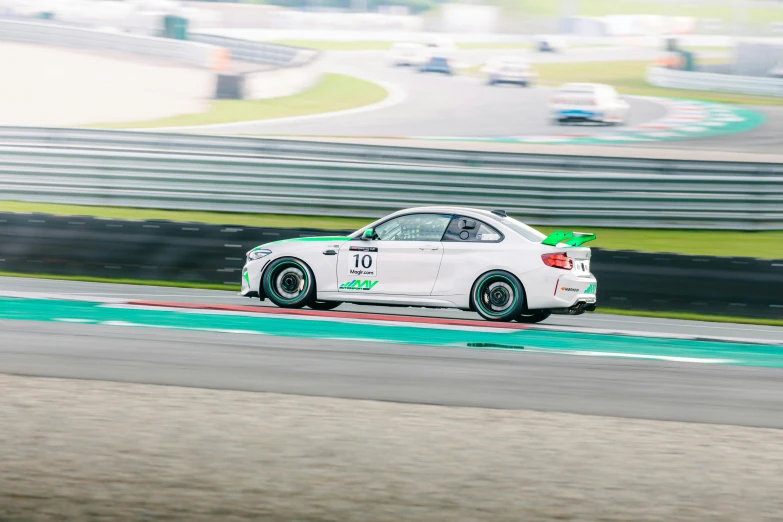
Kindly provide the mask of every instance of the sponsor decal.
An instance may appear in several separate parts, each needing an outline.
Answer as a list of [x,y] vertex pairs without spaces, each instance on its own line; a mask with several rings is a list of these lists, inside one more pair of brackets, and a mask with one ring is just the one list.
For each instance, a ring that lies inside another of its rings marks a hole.
[[499,234],[493,233],[488,233],[484,234],[477,234],[476,237],[479,241],[496,241],[500,238]]
[[560,287],[560,291],[575,292],[580,292],[584,294],[595,294],[597,289],[597,284],[591,284],[583,292],[579,290],[581,289],[570,287]]
[[367,291],[371,290],[376,286],[379,281],[354,279],[352,281],[344,283],[340,285],[339,289],[348,290],[360,290]]
[[369,247],[351,246],[350,251],[372,252],[378,252],[378,248],[376,247]]

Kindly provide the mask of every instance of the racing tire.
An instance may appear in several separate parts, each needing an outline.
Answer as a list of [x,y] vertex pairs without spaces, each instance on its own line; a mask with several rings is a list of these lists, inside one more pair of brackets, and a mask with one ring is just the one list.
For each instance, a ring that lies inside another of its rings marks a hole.
[[310,268],[301,260],[291,257],[283,257],[272,262],[263,275],[263,287],[265,294],[271,302],[282,308],[300,308],[310,305],[315,296],[315,278]]
[[525,306],[525,294],[521,282],[513,275],[505,271],[495,270],[483,274],[474,284],[471,291],[471,300],[473,307],[480,316],[489,321],[501,321],[510,322],[521,314]]
[[520,323],[532,324],[541,322],[548,318],[551,314],[551,312],[547,310],[535,310],[537,311],[523,313],[517,316],[515,320]]
[[314,310],[326,311],[331,310],[337,307],[342,304],[342,302],[334,301],[311,301],[308,306]]

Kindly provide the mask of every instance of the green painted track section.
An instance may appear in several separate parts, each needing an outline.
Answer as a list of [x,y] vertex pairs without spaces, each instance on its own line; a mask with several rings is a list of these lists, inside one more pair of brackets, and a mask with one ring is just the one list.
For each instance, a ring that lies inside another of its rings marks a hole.
[[[81,301],[0,298],[0,319],[54,322],[65,322],[263,335],[317,339],[332,339],[478,349],[538,351],[566,354],[659,359],[685,362],[727,364],[783,368],[783,347],[757,344],[547,331],[534,329],[524,330],[488,331],[472,328],[462,329],[398,325],[363,324],[335,319],[328,320],[259,315],[255,316],[221,313],[125,308]],[[263,345],[263,338],[255,338],[248,346]]]

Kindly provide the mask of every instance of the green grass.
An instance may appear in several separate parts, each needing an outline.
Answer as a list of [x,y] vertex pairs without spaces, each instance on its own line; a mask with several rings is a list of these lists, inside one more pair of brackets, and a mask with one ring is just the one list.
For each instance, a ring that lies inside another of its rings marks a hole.
[[174,288],[186,288],[216,290],[232,290],[239,291],[242,286],[238,284],[234,285],[201,283],[169,281],[127,279],[119,278],[109,278],[82,276],[73,276],[42,274],[24,274],[12,272],[6,272],[0,271],[0,277],[32,278],[39,279],[74,281],[97,283],[104,283],[146,286],[156,286]]
[[357,218],[300,216],[258,214],[244,214],[191,211],[177,211],[120,207],[110,207],[32,203],[9,201],[0,201],[0,212],[34,212],[70,216],[89,216],[105,218],[137,220],[163,220],[224,225],[238,225],[277,228],[311,228],[327,230],[357,230],[372,220]]
[[[309,40],[279,40],[272,43],[328,51],[359,51],[382,50],[388,50],[394,42],[374,41],[331,41]],[[497,43],[468,42],[457,44],[458,49],[465,50],[496,49],[532,49],[531,45],[527,43]]]
[[[576,230],[588,230],[597,234],[598,238],[588,246],[617,250],[632,250],[722,256],[755,257],[769,259],[783,259],[783,231],[745,232],[704,230],[611,229],[577,226],[564,226],[557,229]],[[74,216],[83,215],[107,218],[140,220],[151,219],[231,225],[289,228],[309,228],[340,231],[360,229],[372,219],[333,217],[270,215],[266,214],[239,214],[212,212],[180,211],[69,205],[0,201],[0,211],[13,212],[36,212]],[[537,227],[542,233],[550,233],[555,227]]]
[[621,94],[683,98],[713,102],[735,104],[762,105],[783,105],[783,97],[768,97],[704,91],[662,88],[647,84],[645,80],[646,68],[652,64],[648,61],[622,61],[602,63],[542,63],[534,66],[543,82],[580,82],[603,83],[613,85]]
[[[733,5],[713,5],[691,4],[686,1],[681,3],[631,0],[582,0],[574,4],[577,6],[576,14],[583,16],[630,15],[644,14],[670,16],[687,16],[706,19],[713,18],[732,22],[735,18],[735,11]],[[494,0],[493,4],[503,8],[505,14],[551,17],[561,16],[561,2],[553,0]],[[783,9],[778,2],[769,1],[764,5],[758,5],[748,8],[748,23],[756,25],[767,25],[772,22],[783,21]],[[743,0],[734,0],[738,5],[742,5]],[[716,4],[728,4],[727,0]]]
[[320,82],[310,90],[291,96],[262,100],[212,100],[208,111],[201,113],[181,115],[155,120],[134,122],[93,124],[88,126],[94,128],[145,128],[191,126],[259,120],[316,114],[355,108],[378,102],[387,97],[387,91],[380,85],[349,76],[338,74],[326,74]]
[[683,312],[664,312],[650,311],[628,310],[609,308],[597,308],[596,313],[631,316],[698,321],[726,323],[750,324],[772,326],[779,326],[783,327],[783,319],[771,319],[740,317]]
[[[32,278],[39,279],[74,281],[98,283],[120,284],[146,286],[154,286],[174,288],[183,288],[230,291],[239,291],[241,285],[196,283],[187,282],[104,278],[97,277],[52,275],[48,274],[24,274],[0,271],[0,277]],[[783,326],[783,320],[726,316],[718,315],[701,314],[685,312],[657,312],[633,310],[625,310],[609,308],[599,308],[596,313],[685,320],[727,323],[751,324],[771,326]]]

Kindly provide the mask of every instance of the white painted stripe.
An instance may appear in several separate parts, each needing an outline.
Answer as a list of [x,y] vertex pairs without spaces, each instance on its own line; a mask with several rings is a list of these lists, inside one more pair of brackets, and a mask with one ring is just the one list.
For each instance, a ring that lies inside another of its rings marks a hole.
[[541,348],[525,348],[524,351],[542,353],[554,353],[570,355],[598,357],[625,358],[631,358],[657,360],[676,362],[710,364],[724,364],[736,361],[729,359],[705,358],[681,357],[650,354],[639,354],[616,352],[582,351],[568,350],[561,350]]

